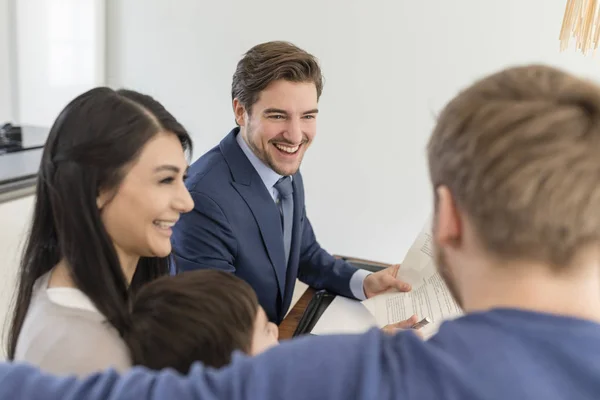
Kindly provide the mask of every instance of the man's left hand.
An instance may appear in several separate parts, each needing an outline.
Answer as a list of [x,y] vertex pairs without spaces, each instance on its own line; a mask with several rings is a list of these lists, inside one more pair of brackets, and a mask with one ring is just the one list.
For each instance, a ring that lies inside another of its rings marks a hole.
[[370,274],[364,279],[363,288],[365,294],[368,299],[378,294],[394,289],[403,292],[407,292],[411,290],[411,286],[409,284],[395,278],[401,265],[397,264],[380,271]]
[[413,329],[411,328],[418,322],[418,318],[415,314],[408,319],[394,324],[389,324],[383,327],[382,331],[388,334],[394,334],[398,332],[411,329],[416,334],[419,338],[424,339],[424,333],[419,329]]

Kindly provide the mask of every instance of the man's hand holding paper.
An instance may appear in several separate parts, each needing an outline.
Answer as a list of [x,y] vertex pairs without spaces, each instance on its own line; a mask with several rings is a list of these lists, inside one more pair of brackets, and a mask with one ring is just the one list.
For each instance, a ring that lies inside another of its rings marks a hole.
[[403,326],[407,324],[406,319],[415,314],[420,318],[427,317],[431,322],[422,331],[425,337],[430,337],[444,320],[451,319],[463,313],[446,286],[435,265],[431,234],[431,222],[428,220],[410,248],[404,260],[402,269],[396,268],[396,280],[409,283],[412,289],[407,293],[389,291],[368,298],[362,303],[376,319],[378,326],[385,328],[399,324]]
[[[401,266],[400,264],[396,264],[375,273],[369,275],[364,282],[364,291],[367,298],[368,299],[387,292],[409,292],[411,289],[411,285],[398,278],[398,273]],[[386,325],[381,329],[385,332],[392,334],[402,330],[411,329],[419,320],[416,314],[407,319]],[[421,333],[416,330],[417,334],[423,337]]]
[[401,264],[397,264],[368,275],[365,279],[363,285],[363,289],[367,299],[388,291],[394,291],[407,292],[411,290],[411,285],[397,278],[398,272]]

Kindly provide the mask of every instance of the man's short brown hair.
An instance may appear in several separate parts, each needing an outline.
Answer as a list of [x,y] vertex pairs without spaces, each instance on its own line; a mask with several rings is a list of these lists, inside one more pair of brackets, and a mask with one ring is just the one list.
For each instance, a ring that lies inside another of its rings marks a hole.
[[317,91],[317,98],[320,98],[323,87],[323,80],[321,70],[317,59],[312,55],[289,42],[279,41],[273,41],[260,44],[250,49],[238,63],[232,82],[232,100],[237,98],[249,114],[251,109],[258,100],[260,93],[274,81],[285,80],[292,82],[311,82],[315,84]]
[[232,274],[216,270],[187,271],[174,276],[161,277],[143,286],[132,298],[131,311],[131,326],[124,336],[125,340],[129,347],[134,365],[141,365],[153,369],[172,368],[185,374],[195,361],[202,361],[205,365],[217,368],[229,363],[231,354],[235,349],[249,354],[251,347],[255,320],[259,307],[257,296],[249,284]]
[[482,79],[462,92],[448,104],[440,115],[428,146],[429,168],[434,188],[444,185],[448,187],[460,209],[470,218],[482,243],[490,253],[502,259],[519,259],[544,262],[559,268],[570,264],[578,251],[585,245],[597,245],[600,241],[600,88],[594,84],[552,67],[533,65],[507,69]]

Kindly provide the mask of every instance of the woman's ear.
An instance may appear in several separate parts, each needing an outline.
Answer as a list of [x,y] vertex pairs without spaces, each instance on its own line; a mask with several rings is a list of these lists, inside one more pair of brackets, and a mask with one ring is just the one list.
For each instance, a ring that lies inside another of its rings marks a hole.
[[101,190],[97,196],[97,197],[96,201],[98,210],[101,211],[108,201],[108,195],[106,191],[102,190]]

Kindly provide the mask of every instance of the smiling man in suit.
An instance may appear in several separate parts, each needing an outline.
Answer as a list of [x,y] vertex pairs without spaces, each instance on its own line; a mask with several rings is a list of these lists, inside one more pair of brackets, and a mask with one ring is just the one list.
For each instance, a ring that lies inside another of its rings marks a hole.
[[177,270],[216,269],[230,271],[250,283],[272,322],[281,323],[290,305],[296,278],[317,289],[325,289],[350,298],[364,299],[391,288],[407,292],[411,287],[395,278],[398,265],[372,274],[358,269],[343,261],[336,259],[319,246],[306,213],[303,181],[299,169],[304,155],[315,137],[317,128],[318,103],[323,85],[320,67],[313,56],[292,44],[285,42],[267,42],[251,48],[238,64],[232,81],[232,104],[237,126],[218,145],[198,159],[190,168],[186,184],[195,202],[194,211],[183,215],[174,229],[173,241]]

